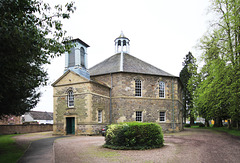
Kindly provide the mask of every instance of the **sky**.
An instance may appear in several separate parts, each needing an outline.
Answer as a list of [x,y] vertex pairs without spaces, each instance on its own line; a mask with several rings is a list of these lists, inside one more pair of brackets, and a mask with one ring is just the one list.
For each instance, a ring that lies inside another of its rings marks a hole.
[[[196,47],[199,40],[206,32],[209,26],[210,17],[207,15],[211,2],[208,0],[75,0],[76,11],[71,16],[69,20],[62,21],[63,25],[63,29],[67,31],[67,35],[72,37],[81,39],[90,46],[87,51],[88,55],[88,62],[89,68],[108,58],[114,54],[114,41],[120,34],[122,30],[124,35],[130,39],[130,54],[142,60],[175,76],[179,76],[184,58],[189,51],[198,59],[201,53]],[[45,66],[49,75],[49,82],[47,86],[39,88],[42,94],[39,104],[32,110],[53,112],[53,89],[51,84],[59,78],[63,73],[65,65],[65,56],[63,55],[50,61],[52,64]],[[52,5],[59,4],[66,4],[69,0],[42,0]]]

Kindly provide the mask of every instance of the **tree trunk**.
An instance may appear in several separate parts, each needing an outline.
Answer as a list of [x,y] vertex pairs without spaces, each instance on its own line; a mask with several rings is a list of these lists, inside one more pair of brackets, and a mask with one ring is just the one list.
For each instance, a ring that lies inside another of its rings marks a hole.
[[237,120],[237,129],[240,130],[239,120]]
[[231,123],[229,119],[228,122],[228,129],[229,129],[233,128],[231,127]]
[[209,126],[209,122],[206,118],[205,121],[205,127],[209,127],[210,125]]
[[190,114],[190,125],[194,125],[194,116]]
[[215,118],[214,128],[215,127],[222,127],[222,119],[219,117]]

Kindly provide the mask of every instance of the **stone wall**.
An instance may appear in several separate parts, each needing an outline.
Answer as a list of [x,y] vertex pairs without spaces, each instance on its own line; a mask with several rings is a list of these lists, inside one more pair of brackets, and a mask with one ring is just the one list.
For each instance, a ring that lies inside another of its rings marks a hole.
[[[66,135],[66,117],[73,117],[75,120],[75,135],[93,135],[98,134],[102,127],[109,123],[109,105],[110,107],[109,98],[109,87],[103,85],[92,81],[84,81],[81,76],[75,75],[70,73],[57,83],[54,87],[54,121],[53,130],[55,135]],[[71,89],[74,94],[74,107],[67,107],[67,92]],[[102,110],[102,123],[98,123],[98,110]],[[71,82],[71,84],[68,83]]]
[[[111,85],[111,79],[112,81],[112,109],[113,123],[136,121],[136,111],[142,111],[143,115],[143,122],[155,122],[160,124],[165,132],[172,131],[178,131],[183,128],[182,123],[182,110],[183,106],[182,99],[182,87],[180,83],[178,78],[160,76],[152,75],[139,74],[129,73],[115,73],[111,75],[97,76],[93,77],[93,78],[102,82],[106,82],[106,84]],[[142,97],[135,97],[135,80],[138,79],[142,81]],[[165,83],[165,98],[159,97],[159,82],[162,81]],[[160,111],[166,112],[166,122],[160,122],[160,116],[159,118]]]
[[53,125],[51,124],[37,125],[39,124],[30,124],[28,125],[0,125],[0,134],[18,134],[31,133],[38,132],[53,131]]
[[111,75],[105,75],[90,77],[98,81],[105,83],[111,87],[111,79],[112,81],[112,97],[126,96],[129,97],[135,97],[135,80],[139,78],[142,82],[142,97],[159,98],[159,82],[161,81],[165,82],[165,98],[163,99],[172,99],[172,87],[174,87],[174,99],[181,101],[182,97],[182,91],[181,84],[179,84],[179,79],[175,77],[169,77],[153,75],[140,74],[128,73],[115,73]]

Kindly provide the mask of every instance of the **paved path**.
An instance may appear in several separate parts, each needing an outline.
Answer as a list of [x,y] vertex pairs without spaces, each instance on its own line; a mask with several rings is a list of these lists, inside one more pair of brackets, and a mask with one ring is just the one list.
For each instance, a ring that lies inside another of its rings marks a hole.
[[50,137],[52,138],[48,138],[37,140],[32,142],[30,146],[23,156],[18,162],[19,163],[53,163],[53,144],[55,139],[62,138],[60,137]]

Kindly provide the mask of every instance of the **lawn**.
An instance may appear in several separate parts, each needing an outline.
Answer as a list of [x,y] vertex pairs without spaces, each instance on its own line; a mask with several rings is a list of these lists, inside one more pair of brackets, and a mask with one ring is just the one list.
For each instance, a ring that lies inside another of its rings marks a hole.
[[239,130],[232,128],[234,129],[229,129],[226,127],[209,127],[210,129],[220,131],[227,132],[229,134],[236,136],[240,136],[240,130]]
[[218,131],[225,132],[231,135],[238,136],[240,137],[240,130],[234,128],[230,129],[229,129],[226,127],[200,127],[196,125],[194,125],[190,127],[193,128],[206,129],[215,130],[213,131]]
[[14,135],[0,135],[0,162],[9,163],[13,163],[17,162],[19,158],[23,155],[25,149],[24,149],[15,143],[15,140],[11,137],[16,136],[16,134]]

